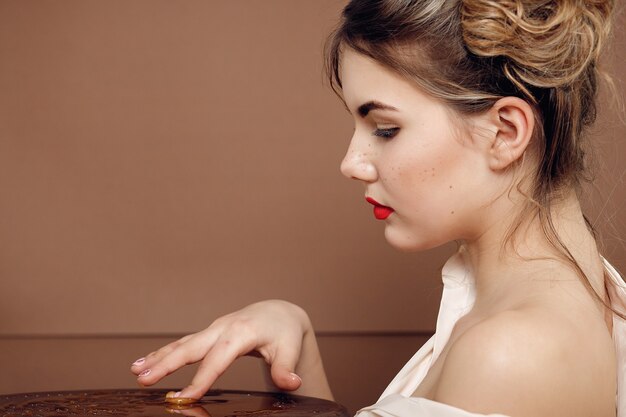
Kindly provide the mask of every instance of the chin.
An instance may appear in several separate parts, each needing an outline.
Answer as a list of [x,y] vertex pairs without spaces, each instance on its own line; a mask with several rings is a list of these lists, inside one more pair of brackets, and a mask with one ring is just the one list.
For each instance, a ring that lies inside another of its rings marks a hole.
[[404,252],[418,252],[428,250],[445,244],[447,241],[436,239],[429,239],[425,236],[416,236],[405,231],[394,230],[394,228],[388,225],[385,229],[385,237],[388,243],[397,250]]

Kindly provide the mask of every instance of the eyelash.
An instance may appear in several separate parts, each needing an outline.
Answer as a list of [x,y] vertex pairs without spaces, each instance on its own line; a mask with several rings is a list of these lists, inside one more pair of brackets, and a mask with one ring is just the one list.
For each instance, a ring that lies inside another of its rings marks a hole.
[[400,129],[401,128],[394,127],[396,128],[380,129],[375,129],[373,133],[374,136],[377,136],[385,139],[389,139],[393,138],[397,134]]

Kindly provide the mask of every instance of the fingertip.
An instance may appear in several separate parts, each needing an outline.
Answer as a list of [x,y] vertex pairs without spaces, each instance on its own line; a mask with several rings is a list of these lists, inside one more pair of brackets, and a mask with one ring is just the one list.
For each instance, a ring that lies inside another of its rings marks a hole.
[[293,391],[297,389],[302,385],[302,381],[300,377],[296,374],[292,372],[276,372],[273,376],[274,382],[278,388],[289,391]]
[[189,385],[181,391],[177,393],[179,398],[191,398],[197,400],[201,399],[208,390],[208,388],[201,387],[192,385]]
[[142,386],[149,386],[153,385],[162,379],[163,375],[159,369],[144,369],[137,377],[137,382]]
[[297,390],[302,384],[302,380],[299,376],[292,372],[289,372],[288,381],[289,379],[289,384],[293,387],[292,390]]
[[138,376],[138,377],[143,378],[149,376],[152,372],[152,370],[150,369],[144,369]]
[[296,374],[292,372],[291,371],[288,378],[290,382],[294,387],[294,390],[298,388],[302,385],[302,379]]
[[150,386],[151,384],[143,380],[141,379],[143,378],[137,378],[137,382],[139,386],[144,387]]
[[140,366],[144,364],[146,360],[145,356],[136,360],[132,363],[131,367],[138,366]]
[[181,393],[180,391],[170,391],[166,393],[166,399],[169,398],[176,398],[180,397]]
[[131,364],[130,369],[131,373],[132,373],[139,377],[143,372],[151,366],[152,365],[147,362],[146,358],[140,358],[135,361]]

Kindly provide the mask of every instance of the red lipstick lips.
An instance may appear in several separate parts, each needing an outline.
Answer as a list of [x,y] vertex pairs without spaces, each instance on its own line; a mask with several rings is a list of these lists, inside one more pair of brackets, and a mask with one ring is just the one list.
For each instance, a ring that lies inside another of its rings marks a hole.
[[389,207],[382,205],[372,198],[370,197],[366,197],[366,201],[374,206],[373,212],[376,219],[380,220],[384,220],[388,218],[394,211],[391,207]]

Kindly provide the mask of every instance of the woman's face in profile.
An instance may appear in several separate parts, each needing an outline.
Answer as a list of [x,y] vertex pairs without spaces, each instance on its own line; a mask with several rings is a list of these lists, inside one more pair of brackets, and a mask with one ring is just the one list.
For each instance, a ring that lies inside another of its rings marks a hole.
[[361,181],[365,187],[365,196],[386,207],[374,207],[376,217],[385,222],[385,237],[392,246],[405,251],[422,250],[438,246],[451,240],[476,238],[484,228],[484,206],[494,198],[495,192],[489,184],[494,178],[487,161],[488,147],[485,141],[477,140],[464,129],[460,128],[461,123],[443,103],[425,94],[415,85],[389,69],[363,55],[346,48],[342,54],[341,75],[344,99],[355,121],[355,129],[347,152],[340,168],[345,176]]

